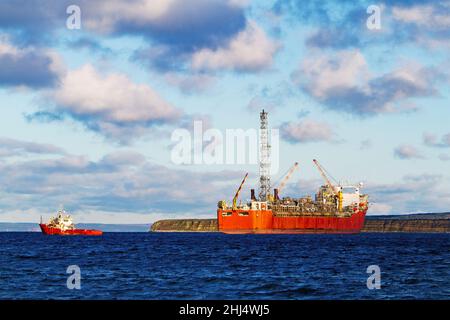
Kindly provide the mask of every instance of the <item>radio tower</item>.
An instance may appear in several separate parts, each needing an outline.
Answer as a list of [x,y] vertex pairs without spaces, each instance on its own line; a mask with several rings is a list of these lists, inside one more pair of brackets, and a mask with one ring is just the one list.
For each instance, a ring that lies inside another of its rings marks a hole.
[[268,113],[263,110],[260,114],[260,169],[260,188],[259,195],[260,201],[267,201],[270,193],[270,148],[268,134]]

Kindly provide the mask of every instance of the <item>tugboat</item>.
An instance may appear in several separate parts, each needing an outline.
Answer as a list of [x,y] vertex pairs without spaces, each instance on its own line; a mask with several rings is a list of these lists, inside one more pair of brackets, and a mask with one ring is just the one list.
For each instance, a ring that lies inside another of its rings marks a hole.
[[76,229],[71,216],[67,214],[64,209],[60,209],[58,212],[56,217],[51,217],[47,224],[42,223],[42,217],[39,225],[43,234],[50,235],[81,235],[98,236],[104,233],[100,230]]

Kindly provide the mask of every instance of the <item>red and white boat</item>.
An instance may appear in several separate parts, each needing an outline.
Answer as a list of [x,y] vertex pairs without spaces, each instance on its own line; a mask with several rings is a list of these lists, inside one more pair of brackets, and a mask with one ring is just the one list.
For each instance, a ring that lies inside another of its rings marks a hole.
[[60,209],[56,217],[52,217],[47,224],[42,223],[42,217],[39,225],[43,234],[50,235],[81,235],[98,236],[103,234],[102,230],[82,229],[77,229],[74,224],[71,216],[67,214],[63,209]]

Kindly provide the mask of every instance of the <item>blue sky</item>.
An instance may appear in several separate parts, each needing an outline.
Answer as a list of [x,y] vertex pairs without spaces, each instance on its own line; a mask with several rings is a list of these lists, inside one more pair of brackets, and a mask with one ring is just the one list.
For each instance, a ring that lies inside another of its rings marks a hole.
[[[194,120],[202,120],[205,127],[221,130],[258,128],[260,108],[268,110],[271,127],[280,129],[280,171],[272,177],[275,182],[296,160],[300,168],[284,192],[293,196],[313,193],[322,182],[311,161],[315,157],[338,179],[364,183],[371,200],[370,215],[450,210],[450,111],[449,100],[450,40],[450,1],[406,1],[384,2],[356,1],[144,0],[122,1],[6,1],[0,3],[0,172],[0,221],[37,221],[40,215],[48,216],[62,204],[81,222],[143,223],[172,217],[214,217],[217,200],[231,198],[245,171],[250,171],[250,178],[242,197],[248,196],[250,185],[256,187],[258,168],[254,165],[176,165],[171,160],[171,132],[180,128],[191,130]],[[81,8],[81,29],[68,29],[66,8],[73,3]],[[374,3],[380,10],[380,29],[369,29],[367,8]]]

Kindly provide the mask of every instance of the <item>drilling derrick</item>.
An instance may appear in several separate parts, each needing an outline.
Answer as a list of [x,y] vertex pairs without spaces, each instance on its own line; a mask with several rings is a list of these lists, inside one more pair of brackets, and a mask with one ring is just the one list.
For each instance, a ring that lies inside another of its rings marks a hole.
[[260,151],[259,149],[260,157],[260,166],[259,170],[260,174],[260,188],[259,195],[260,201],[267,201],[270,194],[270,149],[269,140],[268,133],[269,135],[268,122],[268,113],[263,110],[260,114]]

